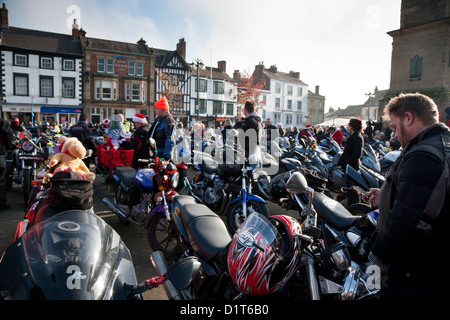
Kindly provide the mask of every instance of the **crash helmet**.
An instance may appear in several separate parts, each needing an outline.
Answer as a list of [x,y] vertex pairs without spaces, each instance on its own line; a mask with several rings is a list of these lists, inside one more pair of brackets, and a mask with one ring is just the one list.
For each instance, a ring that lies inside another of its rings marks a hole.
[[13,117],[10,121],[10,123],[12,126],[16,126],[19,125],[20,122],[18,118],[17,117]]
[[237,231],[229,248],[227,259],[228,270],[231,278],[234,284],[239,291],[244,294],[257,296],[270,294],[282,288],[298,268],[301,253],[300,246],[301,242],[297,239],[296,234],[301,234],[301,226],[295,219],[284,215],[278,215],[267,218],[260,214],[255,212],[250,215]]

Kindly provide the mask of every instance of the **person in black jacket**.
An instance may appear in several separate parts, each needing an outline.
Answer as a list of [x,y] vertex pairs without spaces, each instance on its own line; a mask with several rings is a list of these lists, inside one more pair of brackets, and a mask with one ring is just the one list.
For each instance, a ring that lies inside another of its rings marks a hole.
[[450,222],[450,129],[438,120],[439,114],[437,106],[432,99],[419,93],[414,94],[402,94],[392,99],[385,108],[385,113],[390,119],[392,129],[403,148],[399,157],[387,174],[381,190],[374,188],[369,190],[369,198],[363,198],[368,202],[379,207],[379,215],[377,221],[377,229],[371,239],[371,250],[378,259],[377,264],[380,268],[381,282],[380,298],[387,299],[441,300],[450,301]]
[[[344,149],[343,153],[339,159],[338,164],[340,166],[344,169],[344,173],[348,164],[349,165],[356,170],[359,170],[364,144],[364,139],[362,133],[362,120],[357,118],[353,118],[349,120],[348,129],[349,134],[347,138],[347,142]],[[358,195],[351,195],[347,197],[347,204],[350,205],[359,201]],[[346,180],[346,186],[351,188],[352,183],[348,180]]]
[[[242,129],[245,133],[249,133],[245,138],[245,159],[249,160],[248,159],[249,155],[254,151],[255,147],[260,145],[260,135],[261,123],[261,119],[255,112],[255,108],[253,102],[247,101],[244,106],[244,116],[237,119],[235,124],[234,129]],[[256,141],[252,141],[249,137],[253,135],[253,133],[256,133]],[[251,130],[256,130],[253,132],[249,131]]]
[[[78,122],[70,127],[69,132],[69,137],[76,137],[80,141],[81,141],[84,146],[86,150],[96,151],[97,146],[94,139],[93,140],[92,132],[88,125],[86,121],[87,118],[85,114],[80,114]],[[89,168],[90,162],[91,157],[88,157],[83,160],[87,167]]]
[[349,120],[348,129],[349,135],[347,139],[347,143],[341,156],[337,164],[345,169],[348,164],[356,170],[359,170],[359,166],[361,162],[361,159],[364,145],[364,141],[362,133],[362,119],[353,118]]
[[6,196],[6,171],[7,173],[6,164],[6,151],[12,148],[15,137],[14,131],[11,128],[10,124],[7,120],[0,118],[0,212],[6,210],[10,208],[10,206],[7,201]]

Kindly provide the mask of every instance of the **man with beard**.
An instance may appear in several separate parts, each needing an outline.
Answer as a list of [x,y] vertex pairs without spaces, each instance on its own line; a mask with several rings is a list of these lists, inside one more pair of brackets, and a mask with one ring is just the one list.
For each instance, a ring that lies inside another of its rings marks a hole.
[[386,180],[381,189],[370,189],[368,198],[359,193],[360,197],[366,201],[379,206],[379,213],[376,231],[371,238],[371,250],[379,260],[377,264],[381,270],[381,286],[380,297],[386,299],[434,299],[450,300],[450,280],[449,276],[450,270],[450,180],[449,172],[450,158],[450,129],[438,120],[439,114],[437,106],[431,98],[418,93],[414,94],[402,94],[392,99],[385,108],[385,115],[390,118],[391,127],[403,148],[399,157],[386,175]]

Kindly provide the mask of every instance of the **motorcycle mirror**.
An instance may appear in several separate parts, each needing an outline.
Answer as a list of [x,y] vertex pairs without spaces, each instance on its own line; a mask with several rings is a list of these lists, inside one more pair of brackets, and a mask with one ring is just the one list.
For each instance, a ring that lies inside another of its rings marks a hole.
[[290,178],[288,180],[286,184],[286,190],[290,193],[298,194],[302,193],[306,191],[308,186],[307,183],[306,179],[302,173],[298,172],[294,172]]

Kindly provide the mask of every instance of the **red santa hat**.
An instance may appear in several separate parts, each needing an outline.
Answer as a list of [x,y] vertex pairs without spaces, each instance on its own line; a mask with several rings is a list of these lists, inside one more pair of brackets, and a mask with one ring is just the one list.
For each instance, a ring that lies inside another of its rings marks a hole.
[[148,123],[144,114],[135,114],[135,116],[133,116],[133,122],[142,123],[147,124]]
[[110,127],[110,123],[109,119],[104,119],[102,123],[102,126],[106,128],[106,127]]
[[307,124],[306,127],[307,131],[309,129],[313,129],[311,125],[309,124]]

